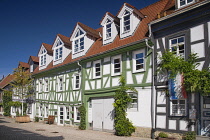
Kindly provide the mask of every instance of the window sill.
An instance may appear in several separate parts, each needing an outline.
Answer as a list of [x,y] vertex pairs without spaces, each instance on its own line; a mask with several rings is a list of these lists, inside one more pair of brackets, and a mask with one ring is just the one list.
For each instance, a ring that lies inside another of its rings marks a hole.
[[100,79],[102,77],[100,76],[96,77],[93,77],[93,79]]
[[132,71],[132,73],[142,73],[147,71],[144,69],[140,70]]
[[117,73],[115,74],[111,74],[112,77],[116,76],[120,76],[121,74],[122,73]]
[[74,52],[73,55],[75,55],[84,51],[84,49],[77,52]]

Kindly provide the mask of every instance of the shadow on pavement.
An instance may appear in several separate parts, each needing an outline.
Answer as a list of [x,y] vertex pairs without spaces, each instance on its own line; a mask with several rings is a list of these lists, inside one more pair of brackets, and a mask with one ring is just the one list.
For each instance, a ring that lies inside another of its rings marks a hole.
[[3,140],[62,140],[65,139],[61,136],[57,136],[51,137],[44,136],[37,133],[35,133],[21,129],[9,127],[2,125],[0,125],[0,139]]

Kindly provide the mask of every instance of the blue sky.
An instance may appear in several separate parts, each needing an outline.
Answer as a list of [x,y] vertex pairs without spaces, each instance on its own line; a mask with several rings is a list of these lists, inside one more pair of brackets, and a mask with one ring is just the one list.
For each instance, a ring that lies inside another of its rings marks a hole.
[[13,72],[13,69],[17,67],[19,61],[28,62],[29,55],[37,56],[38,51],[42,43],[52,44],[55,38],[58,33],[68,36],[72,33],[73,29],[77,22],[80,22],[95,29],[102,27],[98,24],[106,12],[109,12],[115,15],[117,14],[124,2],[126,2],[134,6],[138,9],[145,7],[159,0],[101,0],[74,0],[76,1],[68,0],[0,0],[0,50],[0,80],[3,75],[7,75]]

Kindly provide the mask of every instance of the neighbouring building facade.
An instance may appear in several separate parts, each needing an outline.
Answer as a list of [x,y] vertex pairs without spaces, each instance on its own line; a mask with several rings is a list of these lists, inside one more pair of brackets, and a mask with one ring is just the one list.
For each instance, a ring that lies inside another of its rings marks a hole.
[[[198,57],[198,61],[200,64],[198,68],[200,70],[208,68],[210,63],[209,55],[210,29],[210,0],[176,0],[170,2],[162,13],[159,13],[159,19],[156,20],[150,23],[153,41],[154,43],[155,67],[154,71],[156,71],[159,63],[159,57],[166,51],[164,50],[169,50],[182,57],[187,58],[190,53],[197,53]],[[183,133],[189,131],[196,131],[197,135],[210,136],[210,129],[209,131],[210,124],[210,96],[202,96],[198,93],[195,93],[184,95],[181,92],[174,94],[171,91],[169,96],[167,96],[166,91],[171,88],[170,80],[168,80],[168,74],[162,73],[159,72],[155,77],[156,99],[156,105],[155,130],[160,131],[172,132],[179,133]]]

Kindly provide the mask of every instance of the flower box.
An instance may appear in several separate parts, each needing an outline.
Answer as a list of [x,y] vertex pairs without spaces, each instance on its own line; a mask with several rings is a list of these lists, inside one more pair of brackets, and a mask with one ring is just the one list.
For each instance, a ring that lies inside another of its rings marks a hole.
[[20,116],[15,118],[15,122],[21,123],[19,122],[26,122],[24,123],[29,122],[30,122],[30,117],[28,116]]

